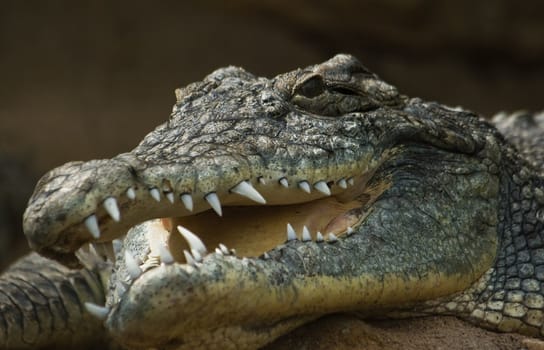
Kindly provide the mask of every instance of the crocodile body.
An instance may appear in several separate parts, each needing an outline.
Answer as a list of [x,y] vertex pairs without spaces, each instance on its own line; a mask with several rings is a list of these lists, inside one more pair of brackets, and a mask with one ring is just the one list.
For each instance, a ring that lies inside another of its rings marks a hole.
[[[491,329],[540,337],[544,335],[544,211],[543,153],[544,115],[499,115],[492,124],[467,111],[404,96],[349,55],[338,55],[324,63],[279,75],[272,79],[258,78],[239,68],[230,67],[217,70],[203,80],[176,91],[177,102],[168,121],[146,136],[134,150],[106,160],[68,163],[47,173],[38,183],[24,216],[24,230],[32,248],[42,255],[67,266],[84,268],[70,272],[60,265],[49,273],[42,258],[34,254],[8,271],[0,281],[1,291],[0,345],[17,348],[54,345],[61,339],[84,343],[89,341],[89,334],[103,325],[112,342],[127,348],[189,349],[194,348],[256,349],[303,324],[330,313],[355,311],[364,316],[383,315],[394,317],[427,314],[452,314]],[[64,310],[73,310],[73,317],[86,318],[85,309],[98,318],[81,331],[50,321],[69,317],[57,315],[49,304],[42,316],[32,304],[46,305],[44,298],[31,298],[33,292],[44,296],[49,287],[51,283],[59,292],[49,300],[63,300]],[[34,283],[29,266],[36,266],[39,280],[53,274],[56,282]]]

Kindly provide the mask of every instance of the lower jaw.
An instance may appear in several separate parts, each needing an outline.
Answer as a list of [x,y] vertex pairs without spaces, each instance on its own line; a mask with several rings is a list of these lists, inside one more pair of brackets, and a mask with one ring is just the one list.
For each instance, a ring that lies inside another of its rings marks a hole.
[[148,272],[130,286],[128,293],[113,310],[106,322],[107,328],[123,343],[139,348],[155,347],[166,339],[170,345],[179,341],[180,349],[202,347],[204,343],[210,348],[221,348],[225,341],[240,342],[237,348],[254,348],[262,346],[282,334],[319,316],[321,313],[294,315],[303,305],[297,305],[297,310],[292,310],[290,303],[296,299],[296,289],[292,282],[284,281],[279,285],[270,285],[271,277],[275,275],[273,267],[263,260],[259,260],[254,264],[248,264],[242,260],[234,257],[220,257],[211,255],[204,263],[194,267],[181,264],[164,265]]
[[[234,297],[228,305],[236,305],[239,295],[261,294],[270,289],[270,279],[288,267],[297,268],[288,262],[282,262],[283,248],[286,241],[299,240],[291,242],[289,250],[294,247],[304,247],[318,252],[322,247],[323,235],[330,234],[327,238],[333,245],[337,240],[336,236],[349,232],[350,225],[359,223],[363,217],[352,214],[361,212],[361,202],[355,201],[341,203],[334,196],[302,204],[279,206],[241,207],[225,207],[222,218],[211,210],[190,217],[172,218],[147,221],[129,230],[123,250],[125,272],[116,278],[128,273],[129,281],[131,298],[122,297],[125,293],[125,288],[120,289],[108,303],[108,307],[114,307],[118,303],[127,304],[139,294],[142,303],[150,303],[149,296],[165,293],[164,299],[171,303],[173,298],[180,298],[175,305],[204,305],[211,300],[223,300]],[[270,310],[264,319],[273,320],[281,319],[281,315],[290,315],[292,307],[288,307],[277,315],[277,310]],[[213,283],[218,271],[225,271],[225,279],[232,278],[229,283],[221,279],[220,283]],[[284,288],[277,284],[276,298],[269,294],[271,306],[278,296],[285,294]],[[257,272],[263,274],[253,287],[239,281],[251,281]],[[128,306],[127,312],[138,311],[141,306]],[[170,293],[174,283],[179,294],[175,297]],[[321,281],[310,282],[309,290],[313,290]],[[206,294],[192,293],[199,289],[207,290]],[[250,306],[247,318],[256,311]],[[286,235],[286,226],[291,227],[291,233]],[[295,230],[306,234],[296,236]],[[163,306],[157,305],[151,309],[159,309]],[[180,288],[192,289],[184,292]],[[227,308],[225,314],[233,311]],[[311,259],[319,259],[313,254]]]

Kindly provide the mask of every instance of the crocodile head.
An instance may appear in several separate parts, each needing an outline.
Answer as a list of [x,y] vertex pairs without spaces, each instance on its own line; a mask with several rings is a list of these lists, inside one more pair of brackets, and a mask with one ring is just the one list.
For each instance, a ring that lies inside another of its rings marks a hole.
[[146,136],[133,151],[105,160],[68,163],[46,174],[37,185],[24,217],[24,229],[32,249],[72,266],[78,263],[73,253],[88,242],[108,242],[129,233],[117,258],[107,308],[99,309],[112,336],[127,346],[147,348],[220,347],[255,348],[305,322],[331,312],[376,310],[407,305],[453,293],[469,286],[490,268],[495,255],[501,158],[495,132],[472,113],[404,97],[349,55],[338,55],[324,63],[283,74],[272,79],[258,78],[239,68],[230,67],[217,70],[203,80],[176,91],[177,102],[169,119]]

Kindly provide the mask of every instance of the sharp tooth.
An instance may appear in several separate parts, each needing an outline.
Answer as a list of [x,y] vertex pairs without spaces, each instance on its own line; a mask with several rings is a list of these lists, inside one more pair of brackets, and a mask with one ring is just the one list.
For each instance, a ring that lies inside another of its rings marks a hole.
[[121,221],[120,220],[120,212],[117,203],[116,199],[113,197],[109,197],[104,200],[103,205],[105,209],[113,220],[117,222]]
[[230,253],[228,249],[224,244],[220,243],[219,246],[220,250],[222,251],[224,255],[229,255]]
[[287,241],[295,240],[297,237],[296,238],[296,233],[292,226],[288,222],[287,227]]
[[174,263],[174,259],[166,244],[162,243],[158,243],[158,249],[161,262],[167,265]]
[[337,238],[333,233],[329,233],[328,236],[328,242],[333,243],[337,241],[338,240]]
[[299,188],[305,192],[307,193],[311,193],[311,189],[309,183],[306,181],[302,181],[298,183]]
[[89,244],[89,252],[93,255],[99,257],[100,257],[100,256],[97,251],[96,247],[94,243],[90,243],[92,244]]
[[97,219],[95,215],[93,215],[95,214],[91,215],[85,219],[84,223],[86,227],[90,233],[95,239],[99,239],[100,237],[100,230],[99,228]]
[[174,204],[174,196],[173,192],[167,192],[166,195],[167,199],[173,204]]
[[195,261],[198,262],[202,262],[203,259],[201,254],[196,250],[195,249],[191,249],[192,256],[193,256]]
[[153,188],[149,190],[151,197],[157,201],[158,202],[160,202],[160,193],[158,189],[157,188]]
[[287,188],[289,186],[288,181],[285,177],[284,177],[280,179],[279,182],[283,187]]
[[216,255],[217,254],[219,255],[222,256],[224,255],[220,248],[215,248]]
[[207,250],[205,246],[198,236],[193,233],[187,229],[181,226],[177,226],[177,229],[186,240],[188,242],[190,249],[198,252],[202,255],[206,254]]
[[349,235],[353,234],[354,231],[352,227],[350,226],[348,226],[346,233],[347,231],[347,235]]
[[183,251],[187,264],[195,266],[196,264],[196,262],[190,253],[186,250]]
[[304,225],[302,232],[302,240],[303,242],[310,241],[312,240],[311,235],[307,227],[305,226]]
[[193,202],[191,194],[185,193],[180,196],[180,197],[186,209],[192,212],[193,210]]
[[119,239],[115,239],[112,241],[112,245],[115,256],[116,255],[121,251],[122,247],[122,241]]
[[345,179],[343,178],[341,179],[337,182],[338,186],[344,189],[348,188],[347,187],[347,183]]
[[316,235],[316,242],[322,242],[324,241],[323,234],[322,236],[321,232],[318,231]]
[[347,180],[348,184],[353,186],[354,184],[354,179],[352,178],[350,178]]
[[216,193],[215,192],[211,192],[205,196],[206,201],[207,201],[216,213],[220,216],[222,216],[222,210],[220,202],[218,197]]
[[266,201],[258,191],[249,183],[245,181],[243,181],[231,189],[231,191],[238,194],[246,197],[258,203],[264,204],[267,202]]
[[110,311],[111,310],[107,307],[100,306],[93,303],[87,302],[85,302],[84,305],[86,310],[92,315],[100,320],[105,320],[107,317]]
[[260,176],[259,178],[258,176],[258,182],[262,185],[266,185],[266,179],[265,181],[264,177]]
[[132,280],[136,279],[137,278],[141,275],[142,271],[139,266],[138,263],[130,251],[126,250],[125,251],[125,262],[127,271],[129,274]]
[[316,189],[320,192],[326,195],[331,195],[330,189],[329,188],[327,184],[323,181],[320,181],[315,184],[314,185],[315,189]]
[[129,199],[134,200],[136,198],[136,194],[134,188],[131,187],[127,189],[126,194],[126,195]]
[[266,260],[270,259],[270,255],[266,252],[263,254],[263,258]]

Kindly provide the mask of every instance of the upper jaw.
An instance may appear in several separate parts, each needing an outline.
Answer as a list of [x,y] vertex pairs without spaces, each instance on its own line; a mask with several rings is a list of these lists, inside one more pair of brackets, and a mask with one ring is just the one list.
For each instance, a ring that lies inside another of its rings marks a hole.
[[[222,189],[206,192],[197,190],[193,192],[175,190],[172,186],[151,186],[135,181],[134,176],[109,176],[101,179],[100,184],[109,188],[105,190],[97,186],[91,186],[91,192],[76,191],[72,200],[64,198],[60,203],[52,199],[42,205],[48,207],[50,217],[54,217],[56,212],[65,217],[64,228],[60,229],[61,223],[53,220],[43,224],[48,215],[36,215],[32,200],[25,215],[25,232],[33,248],[54,258],[63,260],[84,244],[91,241],[106,242],[116,238],[138,223],[154,218],[191,216],[212,209],[221,217],[225,206],[244,206],[285,205],[308,202],[318,199],[339,194],[355,183],[357,176],[352,176],[351,171],[347,174],[316,180],[310,178],[302,179],[297,176],[266,173],[251,174],[250,178],[234,179]],[[114,162],[110,161],[105,169],[112,170]],[[121,174],[131,173],[123,168]],[[114,179],[111,183],[103,179]],[[74,202],[74,209],[69,208]]]
[[[308,153],[309,158],[291,158],[275,148],[261,150],[259,155],[249,155],[241,153],[225,154],[211,159],[194,155],[191,162],[176,162],[149,163],[138,154],[138,149],[111,159],[67,164],[45,175],[30,201],[24,217],[24,229],[31,246],[36,250],[63,261],[84,244],[91,241],[110,241],[125,233],[136,224],[153,218],[186,216],[212,209],[221,215],[223,206],[268,205],[282,205],[305,202],[341,193],[361,175],[375,165],[372,148],[355,150],[355,144],[349,144],[337,137],[330,145],[339,146],[339,152],[330,151],[333,156],[324,157],[328,152],[311,145],[302,147],[290,146],[284,151],[297,154]],[[187,154],[192,145],[185,145],[175,153]]]

